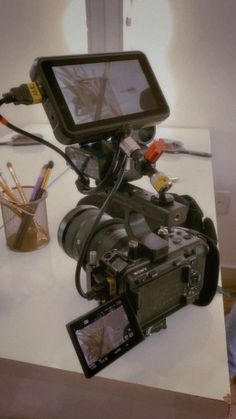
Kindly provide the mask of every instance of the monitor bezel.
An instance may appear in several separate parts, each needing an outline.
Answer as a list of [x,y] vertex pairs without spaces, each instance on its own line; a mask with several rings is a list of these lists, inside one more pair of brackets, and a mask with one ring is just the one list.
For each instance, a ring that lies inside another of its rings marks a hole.
[[[48,117],[55,132],[57,139],[64,144],[85,143],[96,140],[99,136],[106,135],[110,135],[117,130],[123,129],[128,127],[132,129],[140,128],[146,125],[155,124],[162,121],[169,116],[169,108],[163,94],[145,54],[139,51],[114,53],[98,54],[91,54],[71,56],[43,57],[36,59],[31,70],[31,77],[34,81],[38,82],[43,91],[43,104]],[[53,67],[58,67],[67,65],[92,64],[108,62],[125,61],[128,60],[138,60],[158,105],[155,109],[119,116],[112,118],[80,124],[76,124],[74,121],[53,71]]]

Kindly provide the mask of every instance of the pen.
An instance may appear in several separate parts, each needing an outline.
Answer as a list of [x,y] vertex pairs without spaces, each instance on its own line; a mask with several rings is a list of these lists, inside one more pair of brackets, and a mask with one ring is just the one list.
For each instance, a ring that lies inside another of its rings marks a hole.
[[35,201],[36,200],[41,198],[46,188],[51,171],[54,165],[53,161],[49,161],[47,165],[46,164],[46,169],[44,175],[43,174],[43,179],[39,188],[36,192],[34,196]]
[[[14,146],[18,147],[23,146],[42,145],[41,143],[21,134],[18,134],[14,136],[9,140],[7,141],[0,141],[0,146]],[[36,135],[41,137],[43,136],[37,133]]]
[[51,173],[51,171],[54,165],[53,161],[49,161],[48,166],[47,164],[47,168],[45,172],[44,177],[42,182],[41,187],[40,189],[45,190],[48,182],[49,177]]
[[212,157],[212,155],[211,153],[198,151],[193,150],[189,150],[184,147],[181,141],[176,140],[162,139],[164,142],[164,151],[165,153],[176,154],[186,154],[204,157]]

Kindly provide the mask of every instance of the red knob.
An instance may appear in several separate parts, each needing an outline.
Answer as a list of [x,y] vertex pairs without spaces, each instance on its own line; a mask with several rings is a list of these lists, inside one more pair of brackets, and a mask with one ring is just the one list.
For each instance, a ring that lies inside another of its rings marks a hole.
[[161,155],[164,151],[165,145],[164,140],[160,139],[159,140],[155,140],[151,145],[145,152],[144,155],[145,159],[152,163],[154,163],[159,159]]

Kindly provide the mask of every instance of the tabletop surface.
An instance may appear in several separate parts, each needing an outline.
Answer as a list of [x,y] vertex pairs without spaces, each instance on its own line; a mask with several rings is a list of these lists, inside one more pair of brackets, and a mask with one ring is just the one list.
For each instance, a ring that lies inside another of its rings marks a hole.
[[[11,147],[1,146],[0,167],[4,174],[6,161],[12,161],[22,184],[34,184],[41,167],[49,160],[53,160],[55,165],[48,190],[47,207],[51,240],[47,246],[34,252],[20,253],[9,250],[5,243],[4,229],[0,228],[0,357],[81,373],[82,369],[68,335],[65,324],[85,313],[96,306],[96,302],[82,299],[76,291],[74,279],[76,262],[67,256],[59,246],[57,240],[58,225],[67,212],[74,208],[81,197],[74,184],[76,177],[75,173],[67,167],[63,159],[52,151],[43,146]],[[204,397],[220,400],[229,392],[229,384],[222,297],[218,293],[208,307],[187,306],[167,318],[167,329],[153,334],[125,355],[99,373],[101,377]],[[197,156],[163,154],[158,164],[158,170],[164,171],[168,176],[178,178],[171,191],[180,194],[188,194],[194,197],[204,211],[204,215],[216,220],[211,159]],[[157,137],[181,140],[188,149],[210,152],[210,139],[208,130],[163,128],[158,127]],[[35,132],[43,132],[44,138],[56,142],[48,125],[36,125],[28,128]],[[144,178],[136,182],[142,188],[153,191],[148,179]]]

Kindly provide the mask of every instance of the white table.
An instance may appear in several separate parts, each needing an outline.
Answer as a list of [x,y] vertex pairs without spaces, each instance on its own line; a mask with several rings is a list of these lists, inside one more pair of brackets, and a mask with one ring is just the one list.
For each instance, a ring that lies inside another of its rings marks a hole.
[[[23,182],[29,183],[36,178],[42,164],[51,159],[55,161],[54,176],[55,181],[48,190],[47,206],[51,239],[50,244],[43,249],[25,254],[10,251],[5,244],[3,228],[0,231],[0,357],[53,368],[81,373],[81,367],[66,330],[65,324],[96,306],[96,302],[83,300],[76,291],[74,280],[76,262],[67,256],[59,246],[57,240],[57,228],[64,215],[75,206],[80,196],[74,184],[76,176],[71,170],[65,170],[66,166],[62,158],[49,149],[33,146],[19,149],[7,147],[3,153],[1,148],[0,167],[4,167],[6,159],[13,162]],[[226,349],[222,297],[218,293],[208,307],[187,306],[167,318],[167,329],[153,335],[98,374],[98,376],[127,384],[140,385],[149,388],[165,390],[222,402],[223,398],[229,391],[229,384]],[[179,181],[172,186],[172,192],[190,194],[198,201],[206,216],[216,220],[213,186],[211,159],[193,156],[164,154],[158,163],[158,169],[163,171],[171,177],[178,177]],[[187,148],[203,151],[210,151],[210,139],[208,130],[158,128],[156,136],[182,140]],[[46,139],[51,136],[50,128],[37,126],[35,131],[44,133]],[[149,181],[144,178],[136,184],[152,191]],[[90,385],[93,392],[93,378]]]

